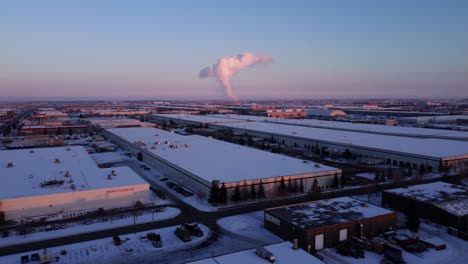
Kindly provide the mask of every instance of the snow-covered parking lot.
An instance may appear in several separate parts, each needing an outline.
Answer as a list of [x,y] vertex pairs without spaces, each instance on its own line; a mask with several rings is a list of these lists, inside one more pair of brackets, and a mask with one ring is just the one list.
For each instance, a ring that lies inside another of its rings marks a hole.
[[[198,237],[192,236],[192,241],[185,243],[174,234],[176,227],[170,227],[131,234],[123,235],[120,236],[123,242],[120,246],[114,246],[112,237],[72,244],[65,245],[48,249],[48,253],[51,257],[52,263],[75,264],[82,263],[134,263],[132,260],[136,255],[141,256],[158,253],[168,253],[174,251],[181,250],[196,246],[205,241],[212,235],[210,229],[203,225],[198,224],[204,233],[203,237]],[[21,256],[30,256],[35,253],[42,255],[42,249],[28,252],[0,257],[0,264],[8,264],[21,263]],[[163,247],[159,248],[155,248],[149,240],[143,238],[150,232],[160,234],[163,242]],[[66,250],[66,254],[62,254],[62,250]]]
[[37,228],[36,232],[31,233],[24,235],[20,235],[14,231],[10,231],[9,237],[0,238],[0,246],[19,244],[47,239],[56,238],[73,235],[108,229],[111,229],[126,226],[170,219],[175,217],[180,214],[180,209],[173,207],[165,207],[164,211],[152,213],[153,212],[145,212],[144,214],[133,217],[131,214],[120,215],[112,217],[99,218],[91,220],[86,224],[79,222],[72,222],[67,224],[66,228],[59,228],[55,230],[45,231],[45,228]]

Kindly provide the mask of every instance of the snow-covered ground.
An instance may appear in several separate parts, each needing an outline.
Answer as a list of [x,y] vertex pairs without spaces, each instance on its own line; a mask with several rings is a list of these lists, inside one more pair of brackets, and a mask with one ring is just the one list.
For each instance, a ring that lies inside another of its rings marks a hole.
[[[398,233],[406,233],[412,236],[417,236],[421,239],[436,244],[446,244],[447,248],[440,251],[430,249],[422,254],[418,255],[403,251],[403,256],[408,264],[437,264],[441,263],[460,264],[467,263],[468,257],[468,242],[448,234],[445,227],[441,227],[434,224],[430,224],[422,223],[419,232],[416,234],[406,230],[399,230]],[[365,252],[366,258],[357,259],[349,256],[343,256],[337,253],[335,248],[327,248],[318,253],[323,256],[326,263],[331,264],[340,264],[344,263],[357,264],[371,264],[380,263],[383,256],[372,252],[367,251]]]
[[233,234],[243,236],[252,240],[258,241],[260,243],[265,243],[270,244],[277,243],[283,241],[283,240],[267,230],[263,227],[264,221],[264,216],[263,211],[258,211],[254,212],[222,218],[217,221],[218,225],[224,230]]
[[[170,254],[170,252],[180,250],[191,248],[207,240],[211,235],[210,229],[203,225],[198,225],[204,232],[204,237],[198,237],[192,236],[192,241],[185,243],[173,234],[177,226],[124,235],[119,236],[124,242],[119,246],[114,246],[112,237],[78,243],[65,245],[47,249],[54,263],[72,264],[87,263],[92,263],[96,264],[103,263],[135,263],[133,257],[153,254],[157,252]],[[30,255],[35,253],[42,254],[42,249],[33,251],[0,257],[0,264],[5,264],[20,263],[21,256],[26,255]],[[163,242],[163,248],[157,248],[153,247],[152,243],[146,239],[140,238],[150,232],[160,234]],[[66,250],[66,255],[61,255],[61,250]],[[154,263],[158,263],[155,258]]]
[[118,216],[94,219],[92,224],[86,224],[79,222],[70,222],[66,228],[57,230],[45,231],[45,228],[38,229],[37,227],[36,232],[25,235],[20,235],[13,231],[10,232],[10,236],[6,238],[0,238],[0,246],[20,244],[47,239],[63,237],[73,235],[86,233],[132,225],[164,220],[171,219],[179,215],[181,211],[179,209],[172,207],[166,207],[165,212],[146,212],[142,215],[134,216],[130,214],[120,215]]

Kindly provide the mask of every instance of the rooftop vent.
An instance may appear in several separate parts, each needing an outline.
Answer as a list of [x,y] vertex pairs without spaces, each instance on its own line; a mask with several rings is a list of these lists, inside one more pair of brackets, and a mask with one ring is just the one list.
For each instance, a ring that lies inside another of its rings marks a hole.
[[59,158],[56,158],[55,161],[56,164],[60,164],[61,162]]

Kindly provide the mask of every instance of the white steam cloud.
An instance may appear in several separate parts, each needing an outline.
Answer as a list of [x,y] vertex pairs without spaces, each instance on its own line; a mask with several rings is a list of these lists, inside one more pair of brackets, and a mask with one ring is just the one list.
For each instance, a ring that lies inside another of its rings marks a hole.
[[244,53],[236,56],[228,56],[218,59],[217,63],[210,67],[206,67],[200,71],[200,78],[207,78],[211,77],[216,78],[218,82],[222,87],[228,97],[235,101],[239,101],[237,97],[234,93],[232,89],[232,78],[241,70],[255,65],[262,64],[268,64],[272,62],[272,58],[268,55],[248,53]]

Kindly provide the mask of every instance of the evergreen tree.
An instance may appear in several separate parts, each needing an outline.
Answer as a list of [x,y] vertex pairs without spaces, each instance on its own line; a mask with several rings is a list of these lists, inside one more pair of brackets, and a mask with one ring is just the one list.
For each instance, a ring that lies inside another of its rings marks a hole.
[[241,199],[244,200],[248,200],[249,198],[249,192],[247,188],[247,183],[244,179],[242,190],[242,195]]
[[259,199],[267,197],[266,196],[265,191],[262,180],[260,180],[258,189],[257,196]]
[[279,194],[283,194],[287,189],[287,187],[285,183],[284,177],[281,177],[280,183],[278,187],[278,192]]
[[234,192],[231,198],[231,199],[233,202],[237,202],[241,200],[241,193],[239,185],[237,184],[234,190]]
[[343,188],[344,187],[346,183],[346,180],[344,176],[345,175],[341,175],[340,179],[341,183],[340,186],[341,184],[341,188]]
[[304,192],[305,189],[304,184],[302,177],[300,181],[299,192],[304,193]]
[[293,192],[296,193],[299,191],[299,185],[297,180],[294,180],[293,183]]
[[257,198],[257,194],[253,183],[251,185],[250,195],[250,199],[255,200]]
[[294,189],[292,181],[290,177],[289,178],[287,182],[287,190],[289,193],[293,193],[294,191]]
[[240,145],[244,145],[244,140],[243,136],[241,136],[239,142]]
[[320,187],[316,178],[315,177],[311,188],[311,190],[312,192],[317,193],[321,191]]
[[338,188],[339,186],[338,174],[335,172],[334,178],[332,184],[332,188]]
[[212,204],[220,202],[219,199],[219,192],[218,185],[214,182],[216,181],[212,181],[212,185],[210,190],[209,199],[208,197],[208,202]]
[[225,185],[224,182],[223,183],[220,189],[219,190],[219,202],[225,204],[226,206],[227,202],[227,190]]

